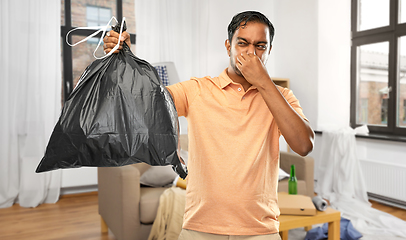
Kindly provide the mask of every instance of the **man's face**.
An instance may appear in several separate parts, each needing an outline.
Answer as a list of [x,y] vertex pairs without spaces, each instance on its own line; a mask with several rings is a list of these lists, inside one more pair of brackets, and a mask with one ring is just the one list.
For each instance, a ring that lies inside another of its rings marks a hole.
[[245,27],[241,26],[235,31],[231,44],[230,44],[229,40],[226,40],[226,46],[228,53],[230,57],[230,64],[232,68],[237,75],[242,76],[241,72],[236,67],[237,58],[241,53],[245,52],[249,54],[256,54],[260,58],[264,65],[265,65],[271,50],[269,31],[268,26],[262,23],[254,22],[248,22]]

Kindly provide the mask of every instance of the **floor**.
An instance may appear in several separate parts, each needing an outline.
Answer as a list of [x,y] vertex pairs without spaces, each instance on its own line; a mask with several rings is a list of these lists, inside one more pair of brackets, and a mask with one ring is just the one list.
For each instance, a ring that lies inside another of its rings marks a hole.
[[[55,204],[43,204],[35,208],[25,208],[21,207],[17,204],[9,208],[0,209],[0,240],[24,240],[28,239],[33,240],[69,240],[73,239],[78,240],[84,239],[95,240],[114,240],[116,239],[111,233],[102,235],[100,227],[100,218],[98,214],[98,207],[97,192],[62,196],[60,200]],[[391,214],[406,221],[406,210],[383,205],[373,201],[373,207]]]

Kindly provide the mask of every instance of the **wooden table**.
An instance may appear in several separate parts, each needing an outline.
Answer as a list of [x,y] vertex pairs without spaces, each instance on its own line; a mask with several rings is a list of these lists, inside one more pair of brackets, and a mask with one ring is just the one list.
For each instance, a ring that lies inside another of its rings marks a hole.
[[340,218],[341,220],[340,212],[331,208],[327,208],[325,211],[317,211],[317,214],[313,216],[286,215],[280,215],[279,218],[280,225],[279,229],[282,240],[288,240],[288,230],[297,228],[304,227],[306,231],[310,230],[312,225],[326,223],[328,223],[328,240],[340,240]]

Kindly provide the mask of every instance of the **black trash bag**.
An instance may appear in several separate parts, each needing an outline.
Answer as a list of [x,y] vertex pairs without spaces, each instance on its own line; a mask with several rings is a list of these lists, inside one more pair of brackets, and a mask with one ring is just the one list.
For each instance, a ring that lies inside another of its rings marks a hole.
[[[105,167],[112,167],[144,162],[150,165],[171,165],[181,178],[187,177],[187,171],[183,168],[178,156],[178,137],[179,133],[178,118],[172,97],[161,81],[154,67],[147,62],[136,57],[124,42],[122,51],[102,59],[96,60],[87,67],[80,78],[79,82],[65,103],[60,117],[51,136],[44,156],[36,169],[37,173],[58,169],[69,168],[77,168],[82,166]],[[115,32],[120,32],[120,23],[114,27]]]

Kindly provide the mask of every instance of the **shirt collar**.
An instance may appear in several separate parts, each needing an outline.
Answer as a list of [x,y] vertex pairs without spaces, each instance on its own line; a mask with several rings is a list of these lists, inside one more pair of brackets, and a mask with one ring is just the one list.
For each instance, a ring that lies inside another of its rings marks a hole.
[[[226,69],[220,74],[219,79],[219,83],[221,88],[223,89],[227,86],[232,83],[237,84],[239,84],[232,81],[232,79],[228,76],[227,71],[227,69]],[[252,89],[256,89],[256,87],[252,86],[251,86],[249,90]]]
[[233,82],[230,77],[229,77],[227,73],[227,69],[226,69],[220,74],[219,78],[220,82],[218,83],[220,83],[220,87],[223,89],[227,86]]

